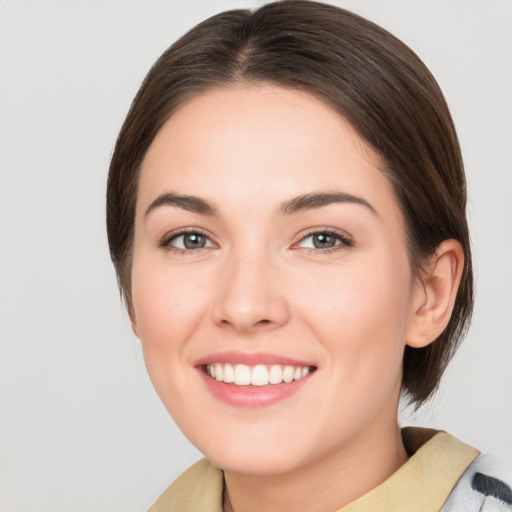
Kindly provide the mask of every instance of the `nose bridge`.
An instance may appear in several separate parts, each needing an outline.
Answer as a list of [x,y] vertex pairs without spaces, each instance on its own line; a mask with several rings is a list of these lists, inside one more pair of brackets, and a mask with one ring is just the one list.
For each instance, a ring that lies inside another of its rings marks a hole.
[[254,330],[270,329],[283,325],[288,320],[289,308],[284,288],[280,284],[281,278],[276,260],[263,248],[258,249],[245,247],[233,250],[224,263],[222,280],[214,307],[214,313],[215,321],[224,326],[230,326],[241,332],[250,332]]

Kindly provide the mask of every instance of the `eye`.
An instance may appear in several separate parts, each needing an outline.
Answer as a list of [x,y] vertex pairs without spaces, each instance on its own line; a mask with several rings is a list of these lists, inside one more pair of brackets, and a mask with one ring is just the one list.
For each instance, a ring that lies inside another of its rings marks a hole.
[[196,231],[183,232],[175,233],[170,236],[168,236],[159,244],[163,247],[175,249],[183,251],[202,249],[208,247],[213,247],[214,245],[210,239],[203,233]]
[[340,233],[331,231],[316,231],[302,238],[296,246],[302,248],[323,250],[326,251],[343,247],[350,247],[353,245],[351,240],[346,236]]

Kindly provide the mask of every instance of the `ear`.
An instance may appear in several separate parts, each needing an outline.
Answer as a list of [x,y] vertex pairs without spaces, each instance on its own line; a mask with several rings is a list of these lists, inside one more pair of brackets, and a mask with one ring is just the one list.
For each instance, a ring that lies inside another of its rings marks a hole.
[[459,241],[449,238],[441,243],[434,254],[428,259],[419,282],[414,293],[412,310],[406,338],[406,344],[415,348],[425,347],[432,342],[444,331],[451,317],[464,266],[464,251]]

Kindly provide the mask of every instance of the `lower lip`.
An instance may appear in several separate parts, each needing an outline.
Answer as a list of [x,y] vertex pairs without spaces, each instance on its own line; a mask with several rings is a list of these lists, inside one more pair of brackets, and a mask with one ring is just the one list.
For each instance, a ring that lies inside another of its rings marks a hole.
[[306,377],[299,380],[288,383],[284,383],[264,386],[237,386],[233,384],[228,384],[214,379],[207,375],[202,369],[198,369],[199,372],[210,392],[218,399],[232,406],[252,408],[270,405],[285,399],[293,395],[311,378],[312,373]]

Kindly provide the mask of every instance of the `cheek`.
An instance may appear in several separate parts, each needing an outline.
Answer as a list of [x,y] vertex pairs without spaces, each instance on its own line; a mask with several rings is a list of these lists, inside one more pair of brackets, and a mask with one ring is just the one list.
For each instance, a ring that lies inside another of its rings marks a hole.
[[135,331],[141,342],[146,367],[150,378],[156,391],[171,414],[176,417],[182,411],[186,409],[187,390],[190,386],[190,374],[185,371],[187,367],[187,342],[193,334],[201,317],[201,304],[208,303],[201,295],[200,287],[194,284],[197,280],[191,280],[185,272],[162,272],[162,268],[155,264],[146,264],[141,260],[134,263],[132,275],[132,294],[134,309]]
[[187,341],[191,338],[206,310],[209,302],[205,294],[204,280],[197,276],[191,280],[188,272],[167,270],[154,261],[148,262],[142,259],[134,262],[132,277],[132,294],[134,310],[134,327],[142,345],[145,362],[152,381],[159,392],[165,380],[178,375],[187,359]]
[[[411,287],[411,280],[407,265],[393,265],[393,258],[384,256],[379,261],[363,262],[359,265],[329,273],[329,279],[325,279],[320,287],[319,276],[311,276],[302,291],[297,296],[307,297],[300,306],[303,312],[303,316],[310,328],[316,331],[334,360],[339,360],[341,364],[370,368],[381,373],[384,360],[399,366],[405,344],[405,335],[409,316]],[[401,269],[398,273],[395,268]]]
[[189,272],[166,268],[166,265],[154,260],[146,261],[142,258],[134,263],[132,274],[132,294],[137,332],[143,343],[157,341],[161,338],[168,341],[180,339],[192,327],[191,323],[201,305],[205,302],[203,281],[200,276],[195,276],[191,280]]

